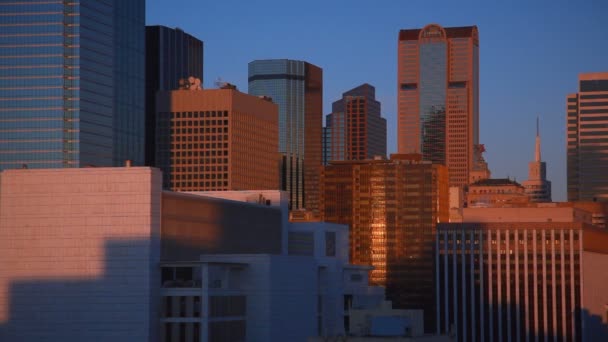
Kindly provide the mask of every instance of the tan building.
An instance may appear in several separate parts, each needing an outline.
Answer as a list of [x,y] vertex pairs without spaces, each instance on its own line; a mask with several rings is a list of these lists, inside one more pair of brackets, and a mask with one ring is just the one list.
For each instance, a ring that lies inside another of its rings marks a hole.
[[399,31],[398,47],[398,153],[422,153],[425,159],[448,166],[450,186],[466,186],[469,182],[469,173],[473,167],[474,159],[474,146],[479,144],[479,39],[477,26],[459,27],[445,27],[435,24],[430,24],[421,29],[408,29]]
[[467,207],[495,207],[521,205],[530,202],[525,192],[525,188],[517,182],[506,177],[505,179],[481,179],[469,185],[467,195]]
[[265,189],[279,189],[278,120],[278,106],[267,99],[242,93],[235,89],[214,89],[204,90],[193,88],[195,90],[180,90],[157,93],[157,166],[163,170],[163,187],[176,191],[244,190]]
[[324,169],[321,176],[321,214],[324,221],[350,225],[350,254],[352,263],[373,265],[374,269],[370,274],[370,279],[373,284],[386,286],[387,297],[399,309],[424,309],[425,328],[434,329],[433,250],[436,222],[448,222],[448,177],[446,167],[421,160],[421,155],[392,155],[390,160],[385,159],[331,162]]
[[592,218],[589,213],[577,208],[556,206],[548,207],[535,202],[536,207],[516,208],[464,208],[463,223],[439,224],[437,230],[436,261],[438,333],[453,332],[459,341],[555,341],[608,341],[607,323],[608,294],[606,290],[608,259],[608,232],[589,225]]

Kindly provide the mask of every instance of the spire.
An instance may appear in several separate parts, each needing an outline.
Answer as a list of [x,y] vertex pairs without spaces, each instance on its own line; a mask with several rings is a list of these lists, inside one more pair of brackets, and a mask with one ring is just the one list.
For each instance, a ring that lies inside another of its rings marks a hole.
[[536,128],[536,132],[535,151],[535,160],[536,162],[540,162],[541,160],[541,152],[540,143],[539,124],[539,117],[537,116]]

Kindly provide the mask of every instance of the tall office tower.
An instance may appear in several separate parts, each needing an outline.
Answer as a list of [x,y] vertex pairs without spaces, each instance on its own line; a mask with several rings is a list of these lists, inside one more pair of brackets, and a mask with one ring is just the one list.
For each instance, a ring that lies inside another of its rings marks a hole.
[[307,62],[283,59],[257,60],[249,63],[249,93],[258,96],[269,96],[279,107],[279,127],[278,150],[281,154],[280,177],[280,183],[281,189],[290,192],[290,209],[309,209],[315,211],[318,206],[318,179],[322,162],[322,69]]
[[0,170],[25,166],[32,168],[51,168],[122,165],[127,158],[139,165],[144,164],[144,14],[145,0],[125,1],[83,1],[76,0],[46,2],[0,1],[0,116]]
[[398,153],[421,153],[424,159],[448,166],[450,186],[463,186],[469,183],[469,173],[474,163],[474,146],[478,145],[479,129],[479,45],[477,26],[445,28],[432,23],[421,29],[401,30],[399,34],[398,55]]
[[194,77],[203,80],[203,42],[178,28],[174,29],[163,26],[146,26],[146,91],[145,95],[146,115],[146,138],[145,151],[146,155],[145,162],[147,166],[155,166],[155,149],[156,134],[155,130],[156,124],[155,116],[156,112],[156,92],[175,90],[179,88],[179,80]]
[[600,73],[585,73],[579,75],[579,93],[567,95],[567,165],[568,201],[608,201],[608,179],[606,175],[608,171],[608,72]]
[[390,160],[381,159],[358,161],[337,161],[325,166],[321,176],[321,214],[324,221],[350,225],[350,250],[351,262],[355,264],[368,264],[374,267],[370,274],[370,279],[373,284],[385,286],[388,299],[392,300],[396,308],[424,309],[425,331],[434,331],[435,311],[434,297],[435,293],[433,276],[434,268],[433,254],[436,223],[448,221],[448,179],[447,167],[422,160],[420,155],[392,155]]
[[523,182],[526,194],[529,198],[530,202],[551,202],[551,182],[546,179],[546,162],[541,161],[541,150],[538,117],[537,119],[537,128],[535,146],[535,160],[529,163],[529,173],[528,180]]
[[605,290],[607,278],[605,268],[608,264],[608,232],[590,225],[591,214],[577,208],[540,206],[525,208],[464,208],[463,223],[439,224],[437,228],[436,263],[437,332],[453,333],[459,341],[608,341],[606,309],[608,294]]
[[157,165],[163,172],[163,187],[176,191],[243,190],[275,190],[279,189],[278,166],[278,107],[269,100],[242,93],[235,89],[215,89],[203,90],[192,87],[188,90],[162,91],[158,93],[156,105],[157,115],[157,140],[156,153]]
[[375,88],[366,83],[343,93],[342,99],[332,103],[332,113],[326,116],[326,126],[324,132],[324,164],[331,160],[337,161],[342,160],[360,160],[371,159],[377,156],[386,156],[386,119],[381,117],[381,104],[375,98]]

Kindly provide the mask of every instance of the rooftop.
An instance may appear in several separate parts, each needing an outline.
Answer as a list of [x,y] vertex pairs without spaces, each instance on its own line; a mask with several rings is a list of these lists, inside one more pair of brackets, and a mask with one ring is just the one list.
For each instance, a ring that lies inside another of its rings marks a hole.
[[500,186],[511,185],[520,186],[522,185],[515,181],[508,178],[497,178],[495,179],[485,179],[479,180],[471,184],[470,186]]

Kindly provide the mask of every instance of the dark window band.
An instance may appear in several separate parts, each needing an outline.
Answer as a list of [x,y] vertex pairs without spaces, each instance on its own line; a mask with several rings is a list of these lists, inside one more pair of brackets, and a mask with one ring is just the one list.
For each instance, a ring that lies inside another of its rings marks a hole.
[[580,91],[582,92],[597,91],[608,91],[608,80],[587,80],[585,81],[580,81]]
[[580,95],[580,98],[583,99],[608,99],[608,94],[597,94],[593,95]]
[[600,116],[596,117],[582,117],[581,116],[580,121],[608,121],[608,116]]
[[608,124],[587,124],[579,126],[581,127],[579,128],[583,129],[587,129],[602,128],[608,128]]
[[413,90],[417,89],[417,84],[415,83],[403,83],[400,85],[400,89],[403,90]]
[[608,114],[608,109],[589,109],[585,110],[581,110],[580,113],[583,114],[604,114],[604,113]]
[[600,106],[608,106],[608,101],[606,102],[583,102],[579,105],[582,107]]

